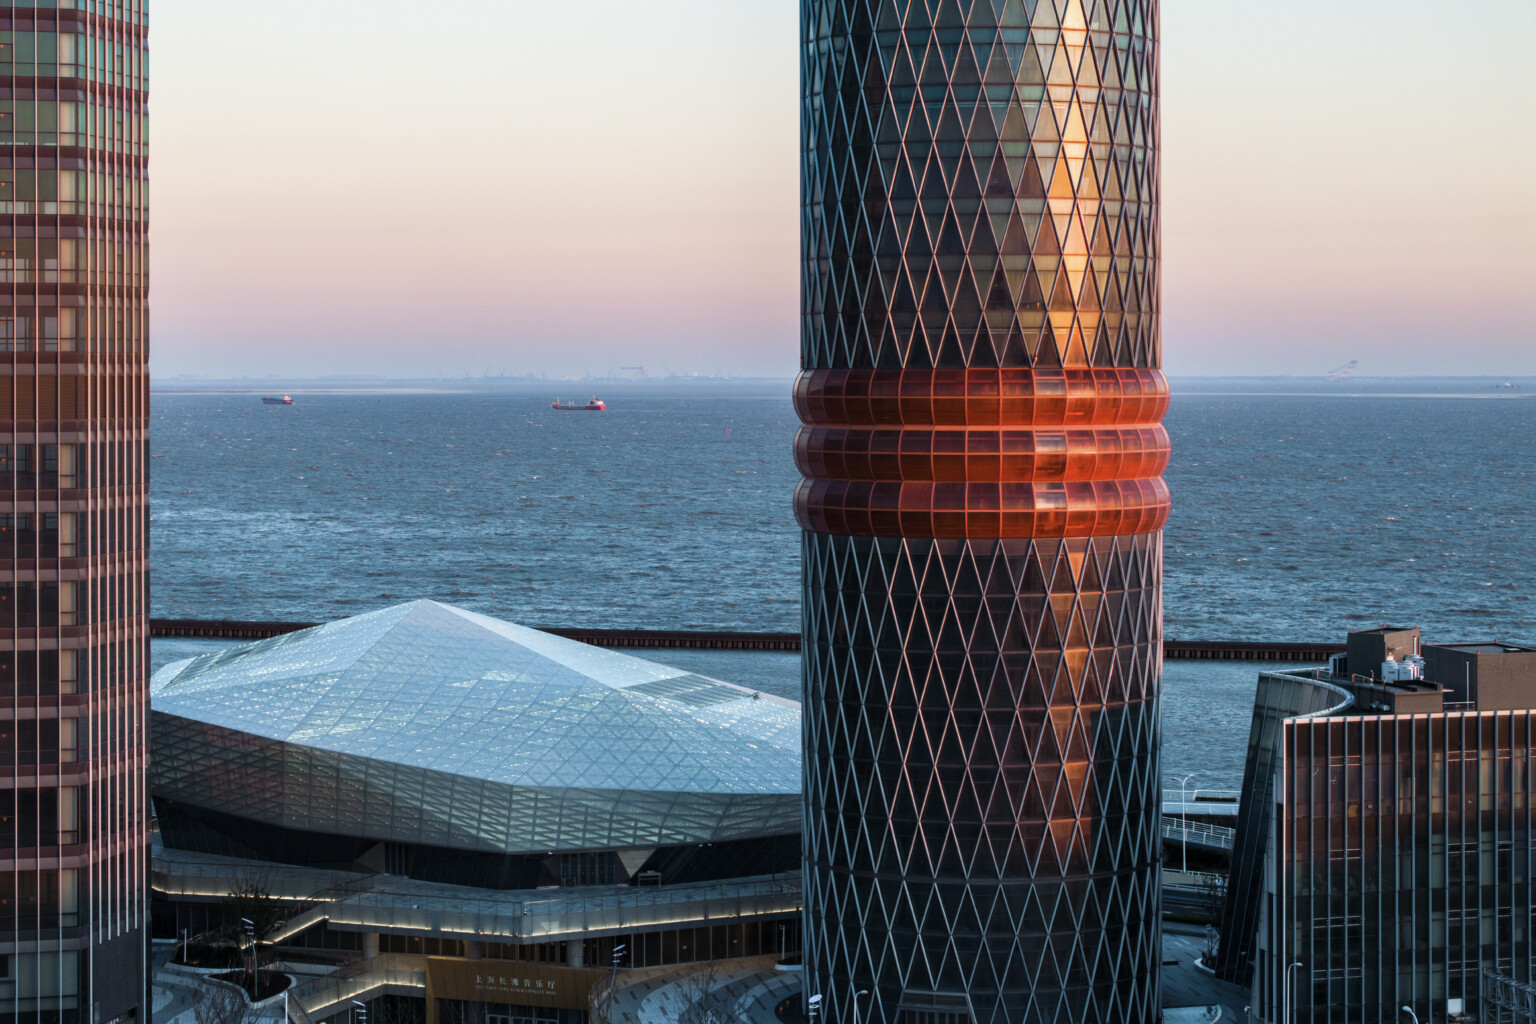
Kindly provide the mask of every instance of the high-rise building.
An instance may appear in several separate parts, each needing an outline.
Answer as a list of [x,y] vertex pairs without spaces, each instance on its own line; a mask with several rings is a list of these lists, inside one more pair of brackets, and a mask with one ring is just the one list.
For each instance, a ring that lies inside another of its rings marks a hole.
[[147,348],[145,11],[142,0],[20,0],[0,8],[0,548],[0,1023],[147,1020],[145,959],[149,838],[146,808],[147,736]]
[[1216,969],[1225,979],[1252,987],[1252,1020],[1315,1023],[1408,1020],[1407,1006],[1423,1021],[1509,1021],[1508,1006],[1530,997],[1536,978],[1536,846],[1531,793],[1536,771],[1536,649],[1489,643],[1421,647],[1418,630],[1379,629],[1355,632],[1330,669],[1262,673],[1259,682]]
[[802,373],[794,389],[798,412],[796,513],[804,531],[806,994],[821,996],[822,1020],[907,1024],[1152,1022],[1160,1015],[1159,685],[1161,661],[1161,530],[1168,515],[1166,381],[1160,371],[1156,0],[802,0]]

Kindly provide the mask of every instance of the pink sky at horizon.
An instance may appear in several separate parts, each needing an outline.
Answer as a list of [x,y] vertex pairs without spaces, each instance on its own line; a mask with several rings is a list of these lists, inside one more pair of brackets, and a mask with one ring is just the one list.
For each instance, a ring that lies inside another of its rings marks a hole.
[[[650,370],[789,377],[798,367],[798,92],[796,0],[654,0],[648,5],[592,0],[580,7],[446,0],[429,19],[397,0],[217,5],[161,0],[153,11],[151,82],[153,370],[159,377],[358,374],[409,377],[489,373],[601,373],[640,363]],[[1429,0],[1307,0],[1261,5],[1218,0],[1163,0],[1164,341],[1170,374],[1321,374],[1352,358],[1362,374],[1536,374],[1536,58],[1523,48],[1536,32],[1536,6],[1525,0],[1488,0],[1477,19],[1447,20]]]

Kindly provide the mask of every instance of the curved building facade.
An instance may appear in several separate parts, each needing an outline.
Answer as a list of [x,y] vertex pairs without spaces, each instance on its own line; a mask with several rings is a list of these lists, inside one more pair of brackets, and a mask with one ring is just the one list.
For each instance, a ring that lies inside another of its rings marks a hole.
[[1255,952],[1253,937],[1257,934],[1264,896],[1264,871],[1273,816],[1277,766],[1281,763],[1281,740],[1287,722],[1342,714],[1355,703],[1351,692],[1321,679],[1293,672],[1264,672],[1259,674],[1246,755],[1241,802],[1220,929],[1221,940],[1214,967],[1217,976],[1238,985],[1251,986]]
[[1160,371],[1156,0],[802,1],[802,373],[797,383],[797,516],[804,530],[806,992],[822,994],[824,1019],[895,1024],[1151,1022],[1159,1017],[1159,782],[1162,528],[1167,518],[1167,383]]
[[145,8],[139,0],[38,0],[0,4],[0,780],[0,1022],[75,1022],[147,1019],[145,962],[149,841],[147,807],[147,253]]
[[695,881],[781,871],[793,860],[800,821],[799,708],[790,701],[430,601],[416,601],[164,667],[154,675],[152,789],[165,846],[211,854],[316,866],[367,867],[416,878],[498,889],[653,879]]

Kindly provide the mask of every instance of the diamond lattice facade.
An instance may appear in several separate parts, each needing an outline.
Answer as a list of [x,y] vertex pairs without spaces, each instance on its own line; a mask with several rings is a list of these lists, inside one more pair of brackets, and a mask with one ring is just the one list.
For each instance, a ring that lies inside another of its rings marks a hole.
[[[666,850],[705,844],[765,848],[798,832],[800,810],[800,709],[789,701],[429,601],[418,601],[164,667],[153,677],[153,792],[167,845],[283,861],[346,864],[397,855],[412,861],[387,865],[401,874],[509,888],[560,880],[560,856],[604,855],[566,870],[611,883],[651,865],[666,873]],[[750,857],[729,866],[741,875]]]
[[822,994],[825,1019],[935,1024],[1153,1021],[1159,1014],[1158,782],[1161,536],[1170,501],[1161,477],[1168,455],[1158,329],[1157,10],[1155,0],[802,0],[802,373],[797,385],[797,517],[804,528],[806,992]]
[[39,0],[0,5],[0,766],[0,1022],[74,1022],[147,1019],[145,962],[149,841],[147,806],[147,255],[145,9],[140,1]]

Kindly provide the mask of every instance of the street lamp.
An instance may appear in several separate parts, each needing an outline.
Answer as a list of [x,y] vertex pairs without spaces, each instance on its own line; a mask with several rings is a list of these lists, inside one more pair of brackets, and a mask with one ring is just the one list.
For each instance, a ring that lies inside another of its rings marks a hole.
[[1410,1006],[1406,1004],[1400,1008],[1404,1012],[1408,1013],[1412,1019],[1413,1024],[1418,1024],[1418,1019],[1415,1012]]
[[241,917],[241,921],[244,932],[250,944],[251,950],[251,998],[254,1003],[258,998],[259,981],[255,930],[253,922],[249,919]]
[[1285,988],[1282,994],[1282,1024],[1291,1024],[1291,1016],[1294,1011],[1294,993],[1293,988],[1294,970],[1304,965],[1299,960],[1288,964],[1285,973]]
[[1185,788],[1189,780],[1197,776],[1200,772],[1193,772],[1182,777],[1172,776],[1180,782],[1181,790],[1181,872],[1187,872],[1187,833],[1188,829],[1187,802],[1185,794]]
[[613,947],[611,955],[611,967],[610,986],[608,992],[604,1017],[606,1024],[612,1020],[612,1009],[616,984],[616,973],[627,948],[627,943],[620,943]]
[[807,1000],[809,1020],[814,1024],[818,1019],[822,1001],[822,995],[818,993],[810,996]]
[[353,1009],[354,1024],[367,1024],[367,1009],[366,1004],[357,1000],[352,1000]]
[[860,989],[855,992],[853,998],[854,1021],[857,1022],[859,1018],[857,1006],[859,998],[869,994],[869,989]]

